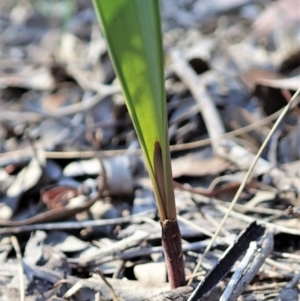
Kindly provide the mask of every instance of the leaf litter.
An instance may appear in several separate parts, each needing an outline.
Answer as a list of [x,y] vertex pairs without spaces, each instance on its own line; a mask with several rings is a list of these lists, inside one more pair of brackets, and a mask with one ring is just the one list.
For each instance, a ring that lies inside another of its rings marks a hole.
[[0,223],[0,300],[142,300],[238,300],[295,300],[299,294],[300,249],[299,244],[299,107],[292,109],[271,138],[243,192],[216,240],[198,270],[193,272],[228,208],[254,157],[283,108],[300,85],[299,62],[300,31],[298,1],[267,1],[263,4],[251,1],[163,0],[162,5],[164,44],[166,55],[166,88],[175,193],[185,259],[187,287],[169,290],[160,239],[160,227],[153,194],[136,138],[91,3],[86,0],[56,2],[53,6],[46,1],[15,1],[0,3]]

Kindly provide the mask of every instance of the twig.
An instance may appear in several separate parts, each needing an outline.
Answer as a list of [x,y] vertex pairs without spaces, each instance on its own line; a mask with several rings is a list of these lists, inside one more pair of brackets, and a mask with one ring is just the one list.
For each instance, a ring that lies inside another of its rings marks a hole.
[[293,96],[290,101],[284,109],[272,128],[259,150],[255,157],[242,182],[239,188],[226,213],[221,222],[219,227],[211,241],[211,242],[207,247],[203,255],[197,264],[196,268],[194,269],[194,273],[196,273],[200,267],[209,250],[210,250],[222,227],[223,227],[235,205],[246,185],[255,166],[273,134],[276,130],[285,116],[292,107],[292,106],[297,104],[298,102],[296,101],[297,97],[300,93],[300,87]]
[[[235,218],[242,220],[246,223],[250,223],[256,221],[267,226],[268,227],[273,229],[277,232],[285,233],[295,235],[299,235],[299,230],[297,229],[290,228],[272,223],[261,219],[254,218],[250,216],[231,210],[230,215]],[[202,195],[200,195],[201,201],[207,204],[211,204],[215,206],[215,208],[222,212],[222,213],[226,214],[230,205],[230,204],[224,202],[216,199],[212,199]],[[234,208],[240,211],[245,208],[244,212],[264,213],[262,211],[263,208],[248,208],[247,205],[235,204]],[[266,214],[278,214],[279,210],[264,208]],[[280,254],[284,254],[285,258],[289,258],[300,259],[300,257],[292,254],[282,253],[276,253]],[[192,195],[196,193],[191,191]],[[189,191],[189,188],[186,189]],[[195,195],[199,196],[198,194]],[[281,214],[284,215],[284,213]]]
[[210,97],[206,90],[204,77],[206,74],[202,76],[202,81],[193,70],[182,57],[179,51],[175,50],[171,54],[173,61],[173,68],[176,73],[186,85],[190,90],[194,97],[199,107],[199,110],[202,114],[203,119],[204,119],[209,136],[212,140],[211,141],[214,151],[216,151],[219,145],[217,138],[221,135],[225,133],[225,129],[221,121],[219,114]]
[[[279,225],[274,224],[269,222],[264,222],[266,221],[262,220],[246,215],[236,212],[233,210],[231,210],[229,214],[231,216],[235,218],[237,218],[247,223],[251,222],[256,221],[268,227],[268,228],[275,229],[275,232],[279,232],[284,233],[295,235],[299,235],[299,231],[298,229],[290,228]],[[228,210],[228,207],[223,206],[219,204],[215,204],[215,206],[217,209],[225,214],[227,214]]]
[[[90,110],[103,99],[103,95],[99,94],[96,94],[89,99],[84,102],[80,102],[57,109],[55,111],[47,112],[53,114],[58,117],[61,117],[70,115],[75,114],[80,112],[84,112]],[[119,87],[116,87],[112,86],[113,90],[112,88],[111,94],[113,94],[119,92]]]
[[276,261],[277,260],[270,259],[272,258],[267,258],[266,261],[266,263],[272,267],[273,269],[276,268],[276,270],[280,270],[280,269],[287,272],[294,272],[294,270],[295,270],[293,266],[284,264]]
[[[256,129],[264,125],[268,124],[280,116],[282,109],[265,118],[248,125],[232,131],[223,134],[218,136],[217,139],[224,138],[229,138],[233,137],[238,136]],[[212,141],[211,137],[206,139],[203,139],[198,141],[182,144],[174,145],[170,146],[170,150],[173,152],[185,150],[192,149],[208,145],[210,145]]]
[[[247,204],[243,205],[244,204],[236,204],[233,208],[241,213],[252,212],[261,214],[266,215],[278,215],[283,216],[284,214],[285,213],[281,210],[269,208],[259,207],[251,207]],[[225,205],[227,205],[226,203]],[[224,202],[223,203],[224,205]]]
[[94,270],[96,274],[100,276],[100,277],[109,289],[111,293],[113,301],[118,301],[118,298],[113,288],[107,280],[106,278],[100,270],[101,269],[97,268]]
[[143,222],[150,224],[150,225],[155,227],[156,229],[160,230],[161,228],[160,224],[156,221],[153,219],[146,216],[147,217],[143,217]]
[[[186,219],[179,215],[177,215],[177,220],[187,225],[193,229],[193,230],[198,231],[209,237],[213,237],[213,233],[206,229],[194,223],[193,222]],[[223,237],[219,237],[218,239],[219,241],[228,245],[231,243],[231,240],[227,239]]]
[[[206,219],[217,229],[219,225],[219,223],[212,215],[205,213],[203,214],[205,218]],[[224,236],[226,237],[226,236],[230,238],[231,236],[232,238],[232,233],[225,228],[224,227],[221,231]]]
[[24,272],[22,259],[22,256],[19,244],[17,238],[14,236],[10,236],[11,242],[16,253],[16,255],[18,262],[18,267],[20,286],[20,301],[25,301],[25,291]]
[[104,247],[100,248],[97,253],[91,255],[87,258],[83,257],[80,261],[79,259],[79,264],[85,265],[90,264],[91,264],[98,261],[102,258],[111,254],[114,254],[124,252],[125,250],[138,245],[143,241],[147,240],[149,238],[150,234],[147,232],[140,230],[139,230],[129,237],[123,239],[114,243],[111,245]]
[[280,257],[290,259],[294,259],[300,262],[300,255],[293,254],[281,252],[275,251],[273,251],[272,254],[278,257]]
[[272,282],[274,283],[269,283],[261,285],[257,285],[257,283],[252,283],[254,284],[250,286],[250,285],[247,286],[244,292],[253,292],[262,291],[270,289],[276,289],[276,288],[285,286],[288,283],[284,282]]
[[[253,207],[250,203],[251,201],[246,204],[235,204],[234,209],[241,213],[251,212],[263,214],[274,215],[279,215],[283,216],[284,212],[281,210],[269,208],[259,207]],[[209,198],[214,196],[212,195],[207,196],[196,188],[187,187],[184,185],[180,184],[180,186],[176,185],[175,188],[179,188],[180,190],[187,191],[198,196],[201,196],[201,202],[203,202],[207,204],[218,204],[229,207],[230,203],[218,200]]]
[[180,183],[173,181],[173,184],[174,188],[177,188],[181,190],[187,191],[198,194],[208,197],[213,197],[217,195],[223,195],[221,194],[227,191],[231,191],[239,186],[240,182],[236,181],[230,181],[227,183],[223,184],[219,186],[220,180],[224,179],[225,176],[217,178],[210,183],[209,187],[205,188],[200,187],[194,188],[190,187],[186,187]]
[[[66,158],[70,159],[75,158],[90,158],[96,155],[100,154],[104,156],[112,156],[126,152],[133,154],[141,154],[141,149],[121,149],[119,150],[97,151],[55,151],[57,152],[47,151],[45,152],[45,156],[49,159]],[[282,113],[282,109],[263,119],[241,128],[228,132],[217,137],[218,139],[223,138],[228,138],[237,136],[251,131],[269,123],[276,119]],[[210,145],[212,140],[211,138],[201,140],[188,143],[173,145],[170,146],[170,151],[173,152],[192,149],[204,146]],[[0,154],[0,158],[10,157],[17,156],[29,156],[33,152],[29,149],[24,149],[22,150],[12,151]],[[3,117],[1,112],[0,112],[0,118],[5,117],[3,113]],[[25,116],[24,120],[32,119]],[[22,114],[28,114],[26,113],[19,113]]]
[[[150,247],[134,248],[123,252],[118,254],[112,254],[94,261],[93,264],[97,265],[100,264],[116,260],[129,260],[133,258],[139,257],[143,257],[148,256],[155,253],[159,253],[157,254],[163,253],[163,249],[161,245],[156,247]],[[203,249],[207,246],[208,240],[204,240],[204,241],[189,243],[183,244],[182,247],[183,252],[196,251]],[[78,259],[69,259],[69,262],[74,263],[78,263]]]
[[66,222],[48,223],[28,225],[14,227],[10,227],[0,228],[0,234],[16,233],[29,232],[39,230],[49,230],[76,229],[80,229],[88,227],[92,227],[112,225],[126,223],[135,221],[136,222],[142,221],[143,216],[156,213],[156,209],[153,209],[134,215],[112,219],[94,220]]
[[[63,298],[69,298],[69,299],[74,295],[81,289],[82,289],[82,284],[80,282],[76,282],[73,286],[64,293]],[[66,279],[63,279],[63,281],[59,281],[59,282],[54,284],[54,287],[59,285],[62,284],[66,283],[70,284],[70,281]]]
[[112,94],[121,92],[121,90],[120,86],[105,85],[96,81],[91,80],[82,75],[85,73],[75,64],[70,64],[66,66],[66,68],[67,72],[74,78],[82,89],[86,91],[93,91],[103,95],[102,96],[102,97],[106,97]]

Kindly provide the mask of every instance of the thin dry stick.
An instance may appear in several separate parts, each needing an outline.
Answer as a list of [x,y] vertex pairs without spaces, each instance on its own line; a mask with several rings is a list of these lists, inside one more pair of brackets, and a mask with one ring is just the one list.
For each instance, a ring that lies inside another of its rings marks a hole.
[[[80,291],[81,288],[82,290],[82,284],[78,281],[68,290],[67,291],[63,296],[63,298],[67,299],[71,299],[72,295],[73,296]],[[62,284],[66,283],[70,283],[70,281],[66,279],[62,279],[62,281],[60,281],[54,284],[54,286],[62,285]]]
[[273,251],[272,254],[278,257],[280,257],[290,259],[294,259],[298,261],[300,261],[300,255],[292,254],[283,252]]
[[[203,213],[204,216],[206,220],[208,220],[217,230],[219,225],[219,224],[217,220],[212,216],[209,214],[207,214]],[[225,229],[221,229],[222,234],[226,237],[231,237],[231,233],[227,230],[224,228]]]
[[274,268],[284,270],[282,271],[290,272],[294,272],[295,270],[296,269],[292,266],[287,264],[285,264],[278,262],[277,261],[270,258],[267,258],[266,261],[266,263],[272,267],[274,270]]
[[[140,248],[140,247],[129,249],[131,250],[126,250],[123,252],[110,255],[107,256],[103,258],[98,259],[93,262],[92,262],[91,266],[93,266],[113,261],[118,260],[124,260],[122,261],[130,260],[133,258],[139,257],[143,257],[148,256],[152,254],[159,254],[163,253],[163,249],[161,245],[157,247],[146,247]],[[203,241],[183,244],[182,247],[183,253],[191,252],[195,252],[200,250],[207,246],[208,242],[209,241],[205,240]],[[78,264],[78,260],[74,259],[69,261]],[[223,242],[221,245],[224,246]]]
[[[179,215],[177,215],[177,219],[181,222],[187,225],[192,229],[200,232],[209,237],[213,237],[213,233],[206,229],[186,219]],[[230,244],[231,242],[231,241],[225,238],[221,237],[220,236],[219,240],[221,243]]]
[[[141,154],[141,149],[121,149],[119,150],[97,151],[77,151],[59,152],[45,151],[45,155],[48,159],[67,158],[71,159],[74,158],[89,158],[94,156],[98,154],[102,154],[104,156],[113,156],[118,154],[122,154],[126,152],[134,154],[134,153]],[[283,109],[282,109],[269,116],[246,126],[223,134],[216,138],[225,138],[234,137],[251,131],[269,123],[279,117]],[[188,143],[173,145],[170,146],[170,151],[173,152],[185,150],[192,149],[208,145],[210,145],[212,140],[211,138],[206,138],[208,139],[204,139]],[[28,150],[28,153],[24,150],[13,151],[0,154],[0,157],[24,155],[24,151],[28,156],[32,151]],[[0,116],[1,118],[1,111]]]
[[[274,133],[285,116],[292,107],[292,106],[297,104],[296,100],[298,95],[300,94],[300,87],[295,93],[288,104],[285,107],[277,120],[266,138],[255,157],[242,182],[224,217],[223,218],[215,234],[206,248],[204,254],[198,262],[192,274],[196,274],[202,263],[204,259],[210,250],[212,246],[219,234],[221,229],[224,225],[230,214],[246,185],[253,171],[255,166],[261,155],[271,138]],[[191,284],[193,280],[191,277],[188,284]]]
[[272,289],[277,289],[281,287],[283,287],[288,283],[286,282],[280,282],[274,281],[274,282],[269,284],[257,285],[257,283],[255,283],[252,285],[248,285],[244,291],[245,292],[249,292],[253,293],[254,292],[267,290]]
[[89,264],[100,259],[110,255],[111,254],[123,252],[127,249],[134,247],[138,245],[149,238],[150,234],[147,232],[141,230],[137,230],[134,234],[128,237],[114,243],[108,246],[100,248],[98,252],[94,254],[89,256],[88,259],[84,258],[80,259],[79,262],[83,265]]
[[94,271],[96,274],[100,276],[100,277],[109,289],[111,293],[112,297],[112,300],[114,301],[118,301],[118,298],[113,288],[109,282],[108,282],[106,278],[100,270],[99,268],[96,268]]
[[[48,222],[50,223],[45,222],[43,223],[29,224],[18,226],[11,226],[0,228],[0,234],[16,233],[29,232],[39,230],[51,230],[58,229],[56,230],[69,229],[80,229],[88,227],[92,227],[112,225],[131,222],[138,222],[142,221],[144,216],[155,213],[156,209],[151,209],[143,212],[128,216],[110,219],[92,220],[81,221],[59,222]],[[97,199],[97,196],[94,198],[92,199]]]
[[210,77],[211,73],[206,73],[203,75],[201,75],[201,79],[189,65],[178,50],[171,51],[171,57],[173,61],[173,69],[177,75],[181,80],[189,89],[193,95],[201,113],[204,121],[211,140],[212,146],[215,152],[218,148],[220,143],[218,137],[221,135],[225,134],[225,128],[221,120],[219,113],[216,108],[211,99],[210,95],[208,94],[206,89],[207,81]]
[[16,253],[16,255],[18,262],[18,268],[20,283],[20,301],[25,301],[25,289],[24,276],[24,271],[23,267],[22,258],[20,247],[17,238],[14,236],[10,236],[11,242]]
[[[275,223],[266,222],[265,220],[261,220],[244,214],[239,213],[233,210],[230,211],[230,216],[231,216],[244,222],[249,223],[256,221],[261,224],[263,224],[267,227],[276,229],[275,230],[275,232],[279,232],[294,235],[299,235],[299,229],[295,228],[291,228],[279,225],[273,224]],[[216,204],[215,207],[217,209],[225,214],[228,212],[228,208],[219,204]]]

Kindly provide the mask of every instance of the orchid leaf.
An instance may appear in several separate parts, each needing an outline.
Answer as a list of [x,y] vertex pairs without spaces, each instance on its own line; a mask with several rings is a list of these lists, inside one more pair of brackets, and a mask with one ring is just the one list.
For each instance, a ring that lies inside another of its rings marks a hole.
[[148,170],[152,181],[161,219],[176,219],[176,213],[171,168],[169,146],[167,131],[167,125],[166,104],[164,84],[164,65],[160,13],[160,4],[158,0],[92,0],[108,46],[109,53],[122,89],[129,112],[143,151]]

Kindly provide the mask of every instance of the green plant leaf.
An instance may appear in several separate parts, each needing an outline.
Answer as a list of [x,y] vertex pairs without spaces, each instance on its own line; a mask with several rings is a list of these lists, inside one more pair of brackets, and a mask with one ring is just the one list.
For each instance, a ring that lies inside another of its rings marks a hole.
[[[163,68],[164,64],[160,15],[160,4],[158,0],[92,0],[108,45],[109,52],[117,75],[119,79],[129,112],[143,151],[149,172],[152,181],[161,219],[176,219],[176,213],[170,160],[169,145],[167,133],[167,123]],[[160,160],[163,168],[156,166]],[[159,152],[161,158],[156,157]]]

